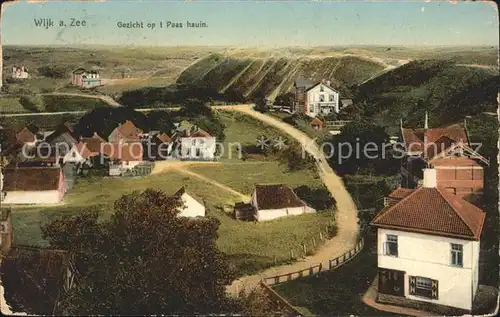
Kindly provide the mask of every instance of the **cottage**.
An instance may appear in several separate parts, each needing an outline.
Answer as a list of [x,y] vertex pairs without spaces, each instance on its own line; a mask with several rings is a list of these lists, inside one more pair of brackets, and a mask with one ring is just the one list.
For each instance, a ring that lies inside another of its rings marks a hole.
[[58,167],[23,167],[19,168],[8,168],[4,169],[4,177],[3,188],[4,198],[1,204],[52,204],[61,202],[66,190],[62,169]]
[[0,211],[0,253],[4,254],[8,253],[12,245],[13,237],[12,223],[11,208],[1,208]]
[[256,185],[256,186],[251,198],[250,204],[255,210],[255,219],[258,221],[263,221],[275,219],[281,217],[315,212],[315,210],[307,205],[304,201],[300,200],[293,190],[289,186],[282,184],[271,184],[269,185]]
[[72,78],[71,83],[74,85],[84,88],[91,88],[96,87],[101,85],[101,81],[99,71],[95,70],[88,71],[83,68],[78,68],[72,72]]
[[15,79],[27,79],[29,76],[28,70],[26,67],[22,66],[18,67],[19,66],[13,66],[12,69],[12,78]]
[[324,122],[321,120],[317,118],[313,118],[311,122],[310,123],[311,127],[312,127],[317,130],[322,130],[324,126]]
[[102,153],[105,157],[109,158],[111,162],[109,165],[109,175],[114,176],[123,175],[126,171],[130,171],[135,167],[139,165],[144,162],[143,155],[143,147],[141,142],[136,142],[134,143],[108,143],[102,144]]
[[295,82],[294,86],[295,88],[295,93],[294,112],[303,113],[312,117],[319,115],[327,115],[331,113],[339,113],[339,92],[332,88],[330,80],[324,80],[314,83],[309,80],[298,78]]
[[215,158],[216,144],[216,138],[212,136],[207,132],[201,129],[197,128],[193,132],[188,135],[184,136],[180,138],[180,158],[184,160],[212,160]]
[[483,167],[489,165],[489,160],[483,157],[470,147],[468,135],[465,124],[456,124],[443,128],[428,128],[428,117],[426,113],[424,129],[410,129],[401,127],[401,132],[406,153],[401,169],[403,187],[414,188],[422,183],[423,176],[422,172],[423,168],[432,167],[437,170],[437,187],[462,197],[481,194],[483,187]]
[[191,218],[200,217],[205,217],[206,209],[204,203],[202,199],[195,196],[192,196],[187,193],[185,187],[183,187],[177,191],[172,197],[180,198],[184,206],[178,208],[179,212],[178,217],[187,217]]
[[140,141],[143,131],[135,126],[133,122],[127,119],[123,124],[121,124],[111,132],[111,133],[108,137],[108,141],[113,143],[124,142],[136,142]]
[[374,218],[372,225],[377,228],[378,270],[378,301],[414,307],[419,303],[436,304],[427,307],[437,308],[441,306],[458,308],[470,312],[474,298],[478,289],[480,238],[486,214],[482,210],[453,194],[441,189],[437,185],[437,169],[425,168],[423,186],[416,189],[398,189],[392,193],[383,210]]

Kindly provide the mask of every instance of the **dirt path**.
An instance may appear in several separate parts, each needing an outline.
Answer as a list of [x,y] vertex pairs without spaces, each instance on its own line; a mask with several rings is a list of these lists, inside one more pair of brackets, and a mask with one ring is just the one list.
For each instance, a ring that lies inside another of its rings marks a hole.
[[233,106],[213,107],[220,110],[237,111],[246,114],[283,131],[298,141],[306,151],[318,160],[318,168],[320,176],[324,183],[335,199],[337,203],[337,213],[338,233],[334,238],[328,241],[313,255],[292,264],[270,268],[256,275],[245,276],[233,282],[227,289],[230,294],[235,295],[243,288],[247,289],[257,286],[259,281],[262,277],[266,277],[293,272],[321,263],[326,263],[330,260],[346,252],[355,247],[358,235],[357,212],[357,208],[345,187],[341,178],[337,176],[328,164],[322,152],[313,140],[305,134],[291,126],[279,120],[256,111],[247,105],[237,105]]
[[178,172],[197,178],[203,181],[220,188],[231,193],[239,198],[244,201],[249,201],[250,197],[242,193],[235,190],[230,187],[215,181],[214,180],[189,170],[189,167],[196,166],[210,165],[216,168],[218,165],[222,165],[222,163],[216,162],[200,162],[178,161],[165,161],[159,163],[162,165],[156,165],[154,169],[151,174],[155,174],[167,172],[172,170]]

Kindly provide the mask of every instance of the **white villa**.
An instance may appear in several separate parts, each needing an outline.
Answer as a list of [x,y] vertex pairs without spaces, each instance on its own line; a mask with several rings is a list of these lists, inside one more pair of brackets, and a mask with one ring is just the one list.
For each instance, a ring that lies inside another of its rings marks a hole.
[[303,113],[312,117],[319,115],[327,115],[331,113],[339,113],[339,92],[332,88],[329,80],[324,80],[314,83],[310,81],[300,78],[295,81],[295,90],[296,92],[294,110]]
[[12,69],[12,78],[15,79],[27,79],[29,76],[28,69],[23,66],[17,67],[19,66],[13,66]]
[[419,303],[436,304],[437,308],[455,308],[470,312],[478,287],[480,241],[485,215],[482,210],[462,199],[436,186],[436,169],[426,168],[424,172],[423,186],[416,189],[399,188],[389,195],[384,208],[375,218],[371,224],[377,228],[378,290],[378,301],[404,306],[415,307]]

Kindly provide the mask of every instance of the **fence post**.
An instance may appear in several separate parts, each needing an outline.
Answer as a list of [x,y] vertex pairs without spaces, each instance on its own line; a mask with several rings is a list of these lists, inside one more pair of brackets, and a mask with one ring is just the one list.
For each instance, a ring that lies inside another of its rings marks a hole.
[[332,260],[329,260],[329,268],[331,271],[332,267]]
[[310,267],[309,270],[309,275],[313,275],[314,272],[313,267]]
[[322,263],[320,263],[319,266],[319,272],[321,272],[322,268]]

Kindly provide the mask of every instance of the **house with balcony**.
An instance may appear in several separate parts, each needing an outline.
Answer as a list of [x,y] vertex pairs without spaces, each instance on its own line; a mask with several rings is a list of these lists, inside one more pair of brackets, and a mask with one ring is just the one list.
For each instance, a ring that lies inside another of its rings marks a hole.
[[427,168],[423,171],[423,185],[415,189],[398,188],[387,198],[385,206],[371,223],[377,230],[378,291],[377,301],[397,305],[419,309],[425,307],[434,312],[455,311],[462,313],[470,313],[478,289],[479,279],[479,267],[480,239],[486,215],[482,210],[461,198],[437,186],[437,169]]
[[325,116],[331,113],[339,113],[339,92],[331,87],[331,81],[325,79],[318,82],[314,82],[300,77],[294,82],[295,93],[295,97],[293,109],[293,112],[303,113],[309,116],[314,117],[319,116],[317,115]]
[[465,124],[455,124],[441,128],[428,128],[428,117],[426,113],[424,128],[404,128],[401,124],[401,131],[405,152],[405,156],[402,161],[401,170],[402,180],[401,187],[415,188],[423,183],[422,169],[427,168],[434,168],[437,172],[437,187],[445,191],[450,192],[464,198],[481,195],[484,184],[484,167],[489,166],[489,160],[475,151],[471,146]]

